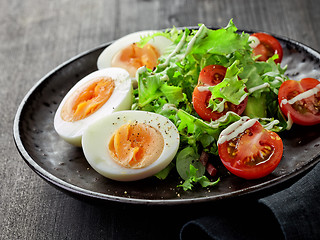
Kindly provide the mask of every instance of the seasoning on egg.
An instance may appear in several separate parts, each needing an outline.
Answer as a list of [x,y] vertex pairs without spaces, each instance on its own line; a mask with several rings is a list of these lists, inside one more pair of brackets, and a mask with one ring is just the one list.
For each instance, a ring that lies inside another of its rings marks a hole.
[[88,126],[83,135],[82,144],[84,154],[88,162],[97,172],[106,177],[114,180],[123,181],[134,181],[152,176],[167,167],[169,163],[173,160],[179,148],[180,138],[178,130],[175,125],[164,116],[151,112],[131,110],[121,111],[112,113],[102,118]]
[[129,168],[143,168],[148,166],[158,159],[161,154],[163,150],[164,144],[164,140],[160,132],[156,129],[146,124],[142,123],[136,123],[132,124],[125,124],[115,131],[109,143],[109,150],[112,157],[115,162],[124,167]]

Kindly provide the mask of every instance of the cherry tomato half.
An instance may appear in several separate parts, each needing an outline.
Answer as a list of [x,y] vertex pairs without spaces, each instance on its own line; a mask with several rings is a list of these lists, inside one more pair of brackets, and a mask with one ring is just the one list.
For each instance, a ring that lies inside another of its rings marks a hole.
[[257,55],[261,55],[258,59],[258,61],[266,61],[276,53],[278,54],[279,58],[275,60],[275,63],[281,63],[283,55],[283,50],[278,40],[272,36],[268,34],[258,32],[260,33],[255,33],[251,35],[259,39],[260,44],[257,45],[253,50],[254,55],[257,56]]
[[206,87],[210,86],[214,86],[218,84],[223,80],[227,70],[224,66],[218,65],[209,65],[204,67],[200,73],[199,77],[198,84],[195,88],[193,93],[192,98],[193,105],[195,110],[202,119],[208,121],[215,120],[226,114],[227,111],[232,111],[240,115],[243,113],[247,104],[248,96],[238,105],[233,104],[229,102],[225,103],[224,109],[222,112],[212,111],[212,109],[208,107],[209,101],[211,97],[211,93]]
[[[233,131],[239,131],[239,134],[235,137],[226,140],[222,142],[218,142],[218,150],[221,161],[228,170],[235,175],[247,179],[255,179],[263,177],[271,173],[278,165],[282,157],[283,151],[283,144],[281,138],[275,133],[265,129],[262,126],[257,120],[249,120],[256,122],[251,127],[245,128],[241,131],[244,125],[235,127],[232,123],[226,130],[230,127],[236,129]],[[221,138],[224,133],[224,130],[219,137]]]
[[305,78],[300,81],[290,80],[283,82],[279,89],[278,96],[278,100],[280,108],[284,115],[288,117],[289,115],[293,122],[300,125],[314,125],[320,123],[320,83],[317,79],[311,78]]

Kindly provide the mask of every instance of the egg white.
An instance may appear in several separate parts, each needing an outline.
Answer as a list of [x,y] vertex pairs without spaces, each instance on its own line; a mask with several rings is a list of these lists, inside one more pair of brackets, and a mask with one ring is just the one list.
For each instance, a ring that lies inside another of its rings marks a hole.
[[[81,146],[81,141],[82,135],[84,131],[91,123],[104,116],[116,111],[125,110],[130,109],[132,104],[132,99],[133,93],[131,81],[129,74],[127,71],[121,68],[107,68],[100,70],[96,71],[88,75],[82,79],[76,84],[71,89],[66,95],[63,99],[58,108],[55,114],[54,121],[54,127],[59,136],[71,144],[77,146]],[[95,112],[83,119],[76,121],[71,122],[65,121],[61,118],[61,111],[65,103],[72,94],[78,89],[91,81],[95,81],[99,77],[103,77],[103,76],[112,78],[114,80],[115,86],[112,94],[106,103],[100,108]]]
[[[119,181],[133,181],[149,177],[157,173],[166,167],[172,160],[175,156],[178,150],[180,140],[178,131],[175,125],[167,118],[161,115],[154,113],[142,111],[119,111],[100,119],[88,127],[83,134],[82,145],[84,154],[89,164],[100,174],[108,178]],[[114,132],[123,125],[131,122],[144,123],[157,129],[163,137],[164,141],[164,148],[159,158],[149,166],[138,169],[126,168],[121,166],[115,162],[109,152],[108,145]]]
[[[98,58],[97,62],[97,66],[99,70],[104,68],[111,67],[111,63],[114,56],[120,51],[126,47],[133,43],[139,42],[141,39],[141,37],[151,35],[159,31],[152,30],[148,30],[146,31],[141,31],[132,33],[123,37],[119,39],[114,42],[103,51]],[[159,52],[160,56],[163,55],[167,47],[172,44],[172,41],[167,38],[163,36],[156,36],[148,42],[150,44],[154,46]],[[132,78],[134,84],[136,83],[134,78]]]

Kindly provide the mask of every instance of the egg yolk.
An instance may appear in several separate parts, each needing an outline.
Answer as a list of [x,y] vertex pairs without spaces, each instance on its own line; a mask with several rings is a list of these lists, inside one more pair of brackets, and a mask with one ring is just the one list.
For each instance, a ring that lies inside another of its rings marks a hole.
[[160,55],[158,51],[155,47],[150,44],[147,44],[143,46],[143,48],[139,47],[136,43],[134,43],[119,51],[113,58],[111,64],[111,66],[116,67],[118,67],[126,69],[129,73],[131,77],[135,77],[136,72],[139,67],[145,66],[149,69],[152,69],[156,67],[158,63],[158,59]]
[[97,111],[101,107],[106,103],[112,94],[115,86],[114,80],[109,77],[100,77],[92,82],[85,84],[74,92],[68,99],[62,108],[61,113],[61,118],[65,121],[72,122],[80,120],[85,118]]
[[125,124],[120,127],[113,135],[109,143],[109,151],[111,155],[115,162],[124,167],[137,169],[147,167],[159,158],[163,150],[164,145],[164,141],[163,137],[159,131],[153,127],[143,123],[136,123],[134,124]]

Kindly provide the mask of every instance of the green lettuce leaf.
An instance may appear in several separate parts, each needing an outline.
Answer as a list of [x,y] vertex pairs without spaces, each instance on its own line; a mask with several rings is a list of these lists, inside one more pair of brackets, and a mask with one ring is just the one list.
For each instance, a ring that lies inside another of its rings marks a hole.
[[239,105],[245,98],[248,94],[245,90],[246,89],[245,80],[240,80],[238,79],[238,75],[242,70],[237,67],[238,63],[240,62],[236,61],[228,68],[227,69],[225,77],[222,82],[214,86],[209,87],[210,92],[211,90],[212,95],[209,101],[209,107],[213,109],[213,111],[217,111],[222,112],[223,109],[219,111],[220,107],[220,105],[219,105],[221,101],[214,101],[218,98],[221,98],[226,101],[230,102],[236,105]]
[[178,173],[183,180],[187,180],[189,178],[190,174],[190,165],[191,165],[198,169],[197,173],[195,174],[197,178],[205,174],[205,168],[199,160],[200,155],[191,147],[189,146],[180,151],[177,155],[176,162],[176,168]]
[[[256,62],[252,55],[252,50],[248,42],[249,34],[239,32],[231,19],[229,23],[225,28],[215,30],[209,29],[202,24],[198,25],[200,30],[175,28],[154,34],[141,39],[140,44],[141,46],[154,37],[161,35],[171,39],[172,43],[158,60],[160,64],[153,71],[142,68],[137,71],[138,89],[134,90],[133,109],[155,112],[167,117],[176,125],[180,134],[180,149],[178,155],[184,149],[192,149],[196,157],[203,151],[217,155],[217,140],[222,130],[232,123],[239,120],[240,116],[234,113],[230,112],[216,121],[207,122],[202,120],[195,111],[192,104],[192,93],[198,82],[199,74],[202,68],[208,65],[216,64],[224,66],[228,69],[224,80],[220,84],[209,88],[213,96],[209,102],[210,106],[213,110],[220,110],[225,100],[238,105],[248,94],[248,110],[244,113],[253,118],[258,118],[262,125],[274,131],[282,131],[286,126],[286,121],[281,113],[277,99],[278,90],[282,82],[286,80],[285,73],[286,69],[275,63],[276,55],[271,58],[266,62]],[[194,166],[187,162],[181,162],[185,169],[189,169],[189,175],[185,178],[184,189],[191,189],[193,183],[208,184],[203,172],[198,166]],[[156,175],[162,179],[166,177],[173,167],[171,167]],[[222,102],[216,98],[223,98]]]
[[249,35],[244,33],[242,34],[236,34],[237,29],[232,20],[232,18],[228,25],[224,28],[219,29],[214,31],[209,29],[205,28],[202,38],[200,38],[196,41],[192,50],[190,53],[193,54],[204,54],[208,53],[212,54],[227,55],[240,50],[248,50],[249,48],[248,41]]
[[233,112],[229,112],[224,116],[217,120],[209,123],[180,109],[177,113],[177,115],[180,121],[178,123],[178,129],[181,136],[181,142],[192,147],[195,151],[199,151],[199,149],[204,149],[210,153],[217,155],[217,144],[216,142],[222,130],[232,123],[239,120],[240,116]]
[[183,184],[177,186],[179,187],[183,187],[184,191],[191,190],[193,189],[194,184],[198,183],[203,187],[215,186],[220,180],[220,178],[219,178],[215,181],[210,181],[207,177],[203,175],[199,176],[198,172],[197,174],[198,169],[197,169],[191,164],[190,163],[190,168],[187,179],[185,180]]

